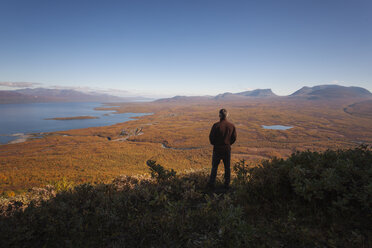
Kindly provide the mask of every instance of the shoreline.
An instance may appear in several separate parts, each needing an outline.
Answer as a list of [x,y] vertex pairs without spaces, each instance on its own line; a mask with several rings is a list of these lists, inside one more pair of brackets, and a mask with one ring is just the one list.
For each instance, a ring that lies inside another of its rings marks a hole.
[[[49,132],[31,133],[24,133],[8,134],[10,135],[4,134],[0,135],[0,136],[7,137],[20,137],[9,141],[6,143],[1,143],[0,141],[0,146],[4,145],[21,143],[30,140],[35,139],[42,138],[47,135],[51,135],[56,134],[54,135],[69,136],[65,134],[60,134],[57,132],[63,132],[73,130],[81,130],[89,128],[103,127],[107,127],[115,125],[120,123],[124,123],[130,121],[135,120],[139,117],[146,116],[149,114],[145,114],[147,115],[143,115],[134,117],[129,117],[130,120],[124,121],[125,122],[120,122],[109,125],[98,126],[81,128],[73,129],[61,130]],[[96,119],[100,119],[98,118],[93,118]]]
[[44,133],[15,133],[17,134],[1,135],[0,136],[7,137],[17,137],[11,140],[6,143],[0,143],[0,147],[1,145],[14,144],[25,142],[28,140],[34,139],[41,138],[46,134]]
[[[29,140],[41,138],[45,137],[47,135],[51,135],[55,134],[59,135],[58,132],[63,132],[73,130],[81,130],[89,128],[102,127],[107,127],[115,125],[120,123],[124,123],[132,120],[136,120],[141,117],[154,114],[153,112],[149,113],[142,113],[129,112],[121,113],[116,109],[111,109],[111,107],[119,107],[116,105],[110,107],[110,103],[99,103],[103,105],[102,107],[96,107],[92,109],[98,111],[110,111],[110,113],[103,114],[103,116],[108,116],[112,114],[133,114],[137,116],[132,116],[128,117],[127,116],[128,120],[116,122],[111,124],[105,125],[90,126],[81,128],[74,128],[68,129],[58,130],[47,132],[34,132],[26,133],[4,134],[0,134],[0,137],[9,137],[10,139],[8,140],[5,138],[3,143],[0,141],[0,146],[4,145],[21,143],[25,142]],[[58,120],[62,121],[75,120],[79,120],[100,119],[100,117],[92,116],[86,115],[88,116],[79,116],[65,117],[45,118],[42,120]]]
[[93,116],[76,116],[72,117],[62,117],[48,118],[43,119],[45,120],[77,120],[92,119],[99,119],[99,117]]

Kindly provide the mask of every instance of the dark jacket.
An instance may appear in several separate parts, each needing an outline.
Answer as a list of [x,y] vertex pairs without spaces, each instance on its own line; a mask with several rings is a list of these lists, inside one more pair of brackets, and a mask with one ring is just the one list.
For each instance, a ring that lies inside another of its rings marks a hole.
[[217,152],[227,152],[231,151],[231,145],[236,141],[237,135],[235,126],[230,122],[225,119],[221,119],[221,120],[213,125],[209,136],[210,142],[214,147],[214,151]]

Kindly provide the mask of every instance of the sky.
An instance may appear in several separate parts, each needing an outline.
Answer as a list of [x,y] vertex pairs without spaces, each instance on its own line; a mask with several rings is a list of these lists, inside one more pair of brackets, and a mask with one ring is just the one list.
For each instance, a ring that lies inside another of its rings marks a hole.
[[346,86],[360,86],[372,91],[372,0],[303,0],[283,1],[185,0],[132,0],[128,1],[102,0],[66,0],[62,1],[38,0],[0,0],[0,75],[1,89],[14,89],[21,86],[96,89],[148,96],[198,95],[213,95],[225,92],[236,92],[260,88],[271,88],[277,95],[288,95],[302,87],[323,84],[338,84]]

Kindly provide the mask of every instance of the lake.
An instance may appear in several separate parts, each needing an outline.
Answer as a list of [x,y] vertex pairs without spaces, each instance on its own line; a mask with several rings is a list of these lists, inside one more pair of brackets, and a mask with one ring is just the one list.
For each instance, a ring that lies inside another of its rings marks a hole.
[[[20,104],[0,104],[0,143],[5,144],[20,137],[20,134],[50,132],[84,128],[102,126],[106,126],[128,121],[132,118],[150,114],[148,113],[131,113],[115,114],[115,111],[110,110],[100,111],[94,110],[94,108],[105,106],[101,103],[91,102],[89,103],[42,103]],[[69,117],[73,117],[76,116],[89,116],[98,117],[98,119],[57,120],[44,120],[48,118]]]
[[280,130],[286,130],[294,127],[290,126],[276,125],[265,126],[267,125],[263,125],[261,126],[265,129]]

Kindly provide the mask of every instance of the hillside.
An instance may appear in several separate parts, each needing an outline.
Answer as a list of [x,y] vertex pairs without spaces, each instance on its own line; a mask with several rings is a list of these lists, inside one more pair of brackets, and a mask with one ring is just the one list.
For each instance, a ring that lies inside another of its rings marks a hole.
[[363,88],[359,87],[348,87],[337,85],[318,85],[320,86],[308,87],[304,87],[290,95],[292,97],[299,97],[311,99],[317,99],[338,98],[357,98],[372,97],[372,93]]
[[348,150],[327,151],[323,153],[311,152],[298,152],[293,154],[286,160],[274,158],[270,161],[265,161],[258,167],[251,167],[243,161],[237,162],[234,166],[235,175],[232,182],[232,188],[227,192],[218,188],[223,184],[219,178],[217,190],[205,190],[208,174],[197,172],[178,175],[172,170],[167,170],[153,161],[146,161],[153,178],[123,176],[115,179],[111,184],[101,184],[97,185],[83,184],[72,188],[68,182],[62,181],[45,188],[34,188],[26,195],[8,199],[0,198],[0,239],[3,247],[256,247],[372,247],[372,241],[372,194],[371,190],[372,172],[372,151],[365,146]]

